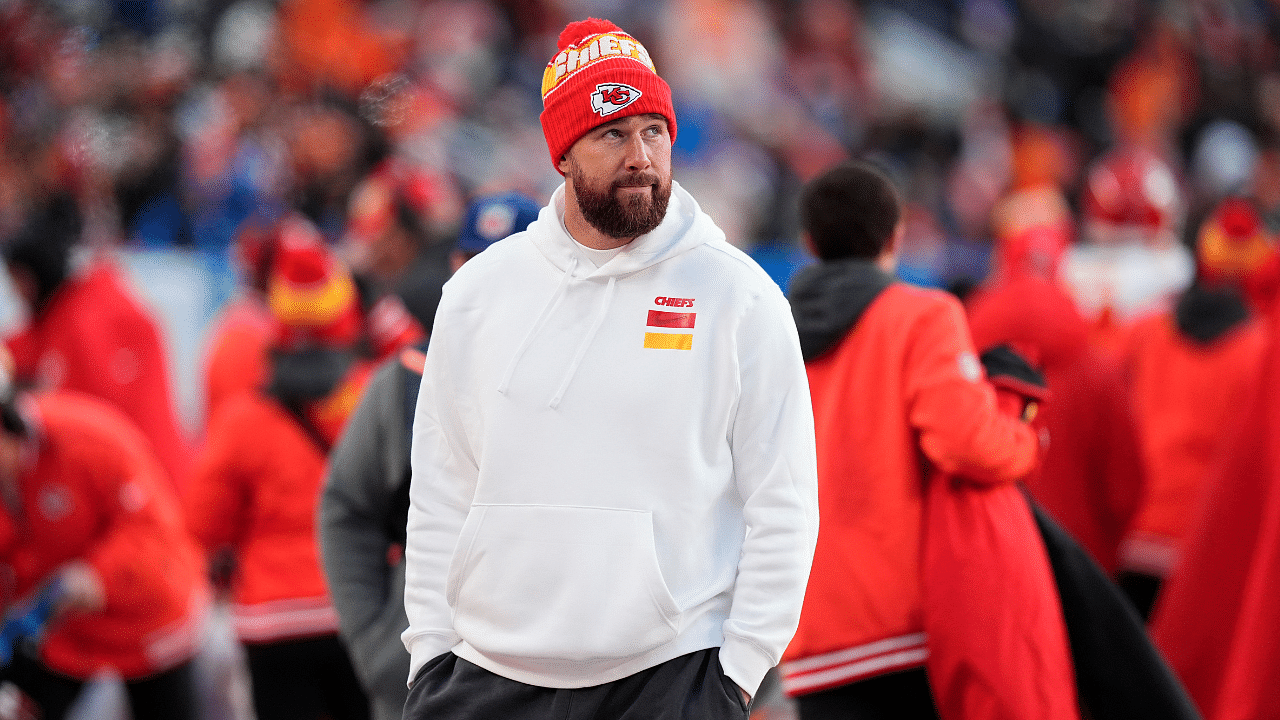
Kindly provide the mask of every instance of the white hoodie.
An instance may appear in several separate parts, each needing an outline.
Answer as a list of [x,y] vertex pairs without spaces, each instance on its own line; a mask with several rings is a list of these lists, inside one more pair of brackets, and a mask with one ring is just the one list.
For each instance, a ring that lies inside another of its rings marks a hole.
[[689,652],[718,646],[725,674],[751,693],[779,660],[797,625],[817,532],[816,468],[812,411],[806,375],[789,305],[777,285],[748,256],[734,248],[688,193],[675,183],[665,221],[597,269],[563,227],[564,187],[526,231],[502,240],[463,266],[445,286],[435,321],[414,423],[405,602],[410,624],[402,639],[411,653],[411,680],[429,659],[448,651],[509,679],[544,687],[573,688],[611,682]]

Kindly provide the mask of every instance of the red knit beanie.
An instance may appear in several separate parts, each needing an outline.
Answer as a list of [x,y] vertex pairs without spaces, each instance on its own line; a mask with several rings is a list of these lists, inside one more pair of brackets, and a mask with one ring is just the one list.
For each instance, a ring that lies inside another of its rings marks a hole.
[[291,217],[284,222],[272,272],[268,285],[268,303],[274,319],[273,345],[280,350],[293,351],[315,346],[337,348],[349,346],[359,337],[362,321],[358,294],[350,274],[332,253],[308,221],[300,217]]
[[544,108],[541,119],[553,166],[559,170],[559,160],[575,142],[594,127],[628,116],[651,113],[661,114],[666,118],[672,140],[676,138],[676,123],[669,85],[657,74],[649,54],[638,41],[607,20],[591,18],[570,24],[561,33],[558,44],[559,51],[544,70],[542,89]]
[[1263,266],[1274,252],[1273,240],[1267,233],[1257,210],[1251,201],[1238,197],[1228,197],[1220,202],[1199,229],[1196,247],[1199,271],[1202,277],[1210,281],[1229,282],[1246,278]]

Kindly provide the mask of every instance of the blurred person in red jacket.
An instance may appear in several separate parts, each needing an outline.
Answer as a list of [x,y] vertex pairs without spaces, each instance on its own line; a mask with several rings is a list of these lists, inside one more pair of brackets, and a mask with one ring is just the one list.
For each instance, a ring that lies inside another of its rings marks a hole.
[[1221,201],[1200,226],[1196,238],[1197,278],[1171,310],[1140,320],[1130,331],[1125,353],[1149,485],[1132,529],[1122,545],[1120,582],[1143,616],[1147,618],[1164,579],[1171,573],[1215,455],[1220,452],[1230,421],[1255,387],[1267,340],[1266,326],[1250,307],[1245,288],[1276,252],[1255,208],[1246,198],[1231,197]]
[[924,664],[930,652],[924,628],[920,558],[922,545],[925,478],[934,470],[992,484],[1011,483],[1025,476],[1036,464],[1039,441],[1029,426],[998,411],[994,388],[986,382],[959,301],[949,294],[895,282],[890,274],[902,228],[899,196],[884,174],[865,163],[841,163],[807,184],[802,196],[801,213],[808,244],[822,262],[797,274],[790,295],[808,372],[816,423],[821,527],[798,630],[780,665],[784,689],[796,699],[801,718],[937,718]]
[[269,381],[264,389],[245,391],[225,401],[210,421],[206,443],[193,472],[186,510],[192,530],[210,553],[228,548],[234,564],[230,579],[233,623],[246,652],[256,713],[263,720],[280,717],[344,719],[369,717],[369,706],[338,633],[338,620],[320,565],[316,517],[327,457],[362,393],[375,364],[359,351],[363,320],[355,286],[348,271],[324,244],[308,237],[283,236],[277,248],[266,297],[273,316]]
[[1265,316],[1267,341],[1261,368],[1242,405],[1231,414],[1223,447],[1210,464],[1200,502],[1196,507],[1176,565],[1161,588],[1150,622],[1151,634],[1205,716],[1211,720],[1239,720],[1277,717],[1275,699],[1277,652],[1280,647],[1280,608],[1276,606],[1275,578],[1280,577],[1280,473],[1279,418],[1275,399],[1280,391],[1280,315],[1271,302]]
[[175,413],[169,362],[158,323],[147,306],[135,294],[123,272],[106,251],[90,251],[80,242],[81,220],[74,198],[56,195],[33,211],[25,228],[3,244],[6,266],[28,314],[28,323],[3,340],[14,358],[17,383],[44,388],[80,391],[106,401],[123,411],[140,429],[153,447],[169,482],[181,493],[191,460],[191,444]]
[[1273,297],[1267,298],[1260,288],[1274,287],[1271,278],[1277,254],[1273,246],[1270,259],[1263,262],[1245,285],[1249,307],[1257,307],[1267,334],[1259,370],[1248,384],[1241,403],[1225,411],[1220,448],[1207,463],[1198,499],[1190,513],[1174,567],[1161,584],[1150,619],[1150,633],[1206,717],[1214,715],[1221,702],[1240,709],[1268,698],[1274,684],[1263,669],[1249,666],[1261,659],[1265,644],[1274,642],[1276,629],[1269,626],[1268,613],[1275,614],[1266,597],[1276,570],[1270,548],[1277,542],[1275,491],[1280,474],[1275,462],[1275,399],[1280,380],[1279,318]]
[[997,238],[995,264],[991,277],[965,301],[975,345],[982,350],[1008,343],[1035,361],[1045,376],[1051,399],[1044,408],[1040,424],[1049,441],[1040,469],[1024,481],[1029,493],[1114,577],[1119,568],[1119,546],[1130,527],[1142,497],[1144,473],[1135,420],[1127,400],[1127,382],[1119,359],[1095,339],[1073,300],[1056,279],[1061,259],[1073,236],[1075,227],[1065,199],[1054,186],[1044,185],[1012,192],[996,206],[993,224]]
[[[0,486],[5,500],[0,508],[0,568],[6,621],[23,614],[33,622],[34,642],[2,649],[13,661],[0,668],[0,679],[14,684],[39,708],[42,720],[62,719],[90,680],[107,671],[122,677],[135,720],[196,718],[193,664],[209,595],[196,546],[183,526],[176,497],[152,449],[137,427],[116,408],[81,393],[62,391],[12,394],[5,377],[0,394]],[[14,642],[6,627],[5,642]]]

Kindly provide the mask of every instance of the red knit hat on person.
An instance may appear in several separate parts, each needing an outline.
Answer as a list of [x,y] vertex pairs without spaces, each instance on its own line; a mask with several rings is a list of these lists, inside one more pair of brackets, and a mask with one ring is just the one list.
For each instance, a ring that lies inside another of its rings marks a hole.
[[544,109],[540,117],[553,166],[559,170],[559,161],[571,146],[592,128],[627,116],[656,113],[666,117],[672,141],[676,136],[676,122],[669,85],[657,74],[649,53],[639,42],[610,21],[593,18],[568,24],[561,34],[558,43],[559,51],[544,70],[542,89]]
[[1199,229],[1196,246],[1199,273],[1207,280],[1221,282],[1242,281],[1263,267],[1275,252],[1274,242],[1265,229],[1257,209],[1249,200],[1238,197],[1228,197],[1220,202]]
[[362,328],[362,316],[356,287],[348,271],[327,247],[309,222],[299,216],[287,220],[281,232],[273,269],[268,284],[267,301],[275,322],[273,347],[287,352],[313,347],[341,348],[349,346],[357,340]]

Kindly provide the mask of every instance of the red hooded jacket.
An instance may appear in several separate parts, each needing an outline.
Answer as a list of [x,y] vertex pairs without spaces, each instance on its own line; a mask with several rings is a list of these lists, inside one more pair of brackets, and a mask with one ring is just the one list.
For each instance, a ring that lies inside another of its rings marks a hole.
[[891,282],[870,263],[843,261],[815,265],[792,280],[791,300],[808,369],[816,426],[821,528],[797,633],[785,653],[781,670],[785,690],[794,696],[847,684],[870,676],[923,665],[928,654],[922,615],[920,568],[923,502],[927,466],[990,483],[1013,482],[1034,466],[1039,441],[1027,426],[998,412],[993,388],[985,381],[958,300],[941,292]]

